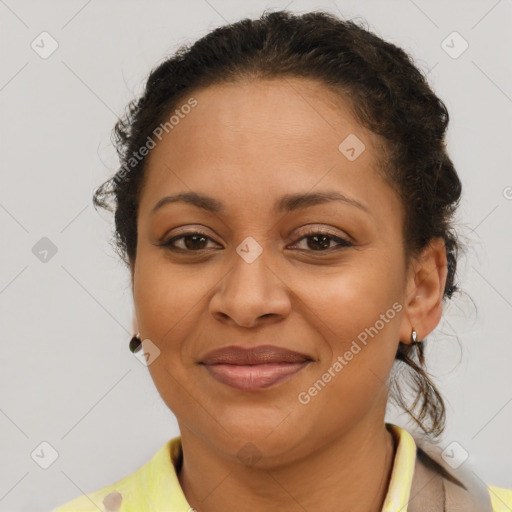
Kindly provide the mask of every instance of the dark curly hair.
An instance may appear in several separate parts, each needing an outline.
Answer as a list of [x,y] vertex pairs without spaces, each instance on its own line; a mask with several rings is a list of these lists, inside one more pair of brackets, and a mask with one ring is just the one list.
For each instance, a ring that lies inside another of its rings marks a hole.
[[[450,118],[445,105],[431,89],[424,74],[417,69],[409,55],[403,49],[383,40],[355,21],[344,21],[327,12],[319,11],[298,15],[285,11],[264,12],[258,20],[246,19],[215,29],[192,44],[182,46],[150,72],[142,95],[128,105],[126,114],[115,124],[113,139],[121,164],[118,172],[95,191],[93,205],[115,211],[115,247],[125,264],[134,266],[136,253],[138,201],[144,177],[145,157],[140,155],[157,127],[167,119],[172,111],[194,91],[218,83],[284,77],[301,77],[315,79],[347,100],[358,122],[383,138],[380,171],[402,199],[404,214],[403,238],[407,258],[416,255],[436,237],[444,239],[447,254],[448,274],[443,299],[451,297],[458,289],[455,282],[456,265],[460,243],[453,228],[453,216],[461,197],[461,182],[445,148],[444,136]],[[390,396],[409,414],[425,433],[438,437],[445,429],[446,413],[443,399],[428,376],[424,356],[424,340],[415,346],[401,343],[396,355],[395,368],[401,365],[410,375],[416,396],[412,405],[407,404],[401,389],[401,380],[393,377]]]

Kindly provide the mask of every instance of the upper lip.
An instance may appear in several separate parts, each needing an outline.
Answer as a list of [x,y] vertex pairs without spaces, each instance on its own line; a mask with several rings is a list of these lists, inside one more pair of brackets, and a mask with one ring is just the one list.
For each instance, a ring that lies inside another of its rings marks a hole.
[[312,361],[312,358],[304,354],[279,347],[270,345],[264,345],[260,346],[247,348],[240,346],[230,346],[217,349],[210,352],[199,362],[206,365],[219,364],[248,365],[271,363],[301,363],[307,361]]

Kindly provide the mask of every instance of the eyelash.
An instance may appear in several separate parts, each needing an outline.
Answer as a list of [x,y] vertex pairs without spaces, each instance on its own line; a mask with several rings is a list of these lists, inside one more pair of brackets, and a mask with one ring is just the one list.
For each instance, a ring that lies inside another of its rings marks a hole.
[[[313,230],[302,235],[295,243],[295,244],[305,239],[318,235],[326,236],[334,241],[338,242],[338,246],[333,248],[329,248],[325,250],[320,250],[316,251],[307,249],[301,249],[307,252],[322,253],[331,252],[342,248],[353,247],[352,243],[345,239],[335,235],[328,231],[318,230]],[[208,235],[200,230],[195,230],[193,231],[185,232],[158,245],[172,252],[177,252],[200,253],[209,249],[190,250],[175,247],[171,245],[180,239],[196,235],[202,236],[210,240],[212,240]]]

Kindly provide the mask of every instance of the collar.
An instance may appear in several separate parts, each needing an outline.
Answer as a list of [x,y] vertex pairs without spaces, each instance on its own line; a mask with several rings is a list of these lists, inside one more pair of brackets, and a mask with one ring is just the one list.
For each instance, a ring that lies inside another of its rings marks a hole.
[[386,426],[393,435],[397,444],[396,452],[387,494],[383,504],[382,512],[397,512],[395,511],[407,512],[407,507],[409,499],[416,458],[416,445],[413,437],[404,429],[396,425],[386,422]]
[[[189,512],[190,507],[181,488],[177,474],[181,461],[182,451],[180,435],[166,442],[154,456],[148,464],[139,470],[139,486],[144,489],[144,498],[151,496],[156,510],[171,510],[177,512]],[[416,458],[416,447],[413,437],[404,429],[392,424],[386,423],[387,427],[394,436],[397,443],[397,448],[390,481],[382,512],[407,512],[407,508]],[[139,497],[134,503],[140,503],[140,507],[145,504]],[[134,505],[134,510],[138,509]]]
[[[386,423],[386,427],[392,434],[396,443],[396,451],[387,492],[381,512],[455,512],[463,509],[467,512],[490,512],[501,509],[496,506],[496,499],[493,495],[493,488],[489,489],[484,483],[475,478],[473,472],[468,468],[454,470],[444,460],[440,447],[425,436],[419,435],[415,438],[406,430],[394,424]],[[164,446],[165,464],[172,467],[171,492],[181,507],[184,502],[188,506],[177,476],[182,459],[181,438],[177,437],[168,442],[168,449]],[[189,512],[189,508],[183,508],[183,512]],[[176,508],[177,512],[181,512],[181,508]]]
[[[444,464],[442,459],[424,439],[412,437],[410,433],[398,426],[386,422],[386,427],[393,435],[396,441],[396,451],[389,485],[382,512],[418,512],[438,510],[461,510],[458,506],[472,496],[461,489],[473,489],[473,495],[480,493],[480,499],[485,493],[484,500],[477,502],[485,505],[478,508],[465,507],[464,511],[476,510],[480,512],[491,510],[498,512],[512,510],[512,491],[482,484],[478,490],[466,474],[448,471],[452,476],[439,478],[439,466]],[[115,483],[99,490],[79,497],[66,503],[51,512],[68,512],[102,510],[113,512],[139,512],[143,510],[150,512],[189,512],[193,510],[188,503],[179,482],[178,474],[182,458],[181,436],[177,436],[166,442],[154,455],[151,460],[134,472]],[[441,489],[444,497],[444,505],[431,505],[433,492],[421,493],[423,489],[434,489],[434,485],[427,485],[435,476],[437,483],[437,489]],[[453,475],[465,482],[466,486],[455,485]],[[489,496],[489,490],[492,500],[492,509],[486,505]]]

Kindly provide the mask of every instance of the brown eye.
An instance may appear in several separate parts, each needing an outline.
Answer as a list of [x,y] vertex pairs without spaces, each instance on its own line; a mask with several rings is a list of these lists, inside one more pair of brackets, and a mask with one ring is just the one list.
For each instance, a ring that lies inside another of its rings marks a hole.
[[[304,240],[308,240],[305,250],[309,250],[315,252],[326,252],[339,249],[343,247],[350,247],[354,245],[347,240],[329,232],[319,231],[311,231],[300,238],[295,244]],[[337,243],[337,247],[329,247],[332,241]],[[310,243],[309,240],[313,240]]]
[[[353,247],[352,243],[345,239],[326,231],[317,231],[308,232],[294,243],[296,244],[307,239],[307,244],[305,248],[299,249],[314,252],[328,252],[345,247]],[[199,231],[190,231],[171,238],[159,245],[171,251],[180,252],[199,252],[208,250],[207,243],[213,240],[203,232]],[[176,243],[182,241],[182,247],[176,245]],[[338,245],[331,247],[331,242],[334,242]]]
[[[192,231],[190,232],[186,232],[172,238],[158,245],[165,247],[169,250],[174,251],[195,252],[199,252],[206,249],[207,240],[213,240],[201,231]],[[183,246],[181,247],[175,246],[176,242],[180,241],[183,240]]]

